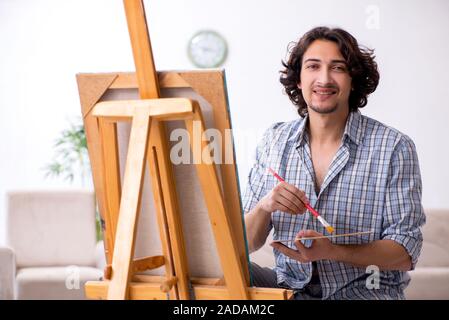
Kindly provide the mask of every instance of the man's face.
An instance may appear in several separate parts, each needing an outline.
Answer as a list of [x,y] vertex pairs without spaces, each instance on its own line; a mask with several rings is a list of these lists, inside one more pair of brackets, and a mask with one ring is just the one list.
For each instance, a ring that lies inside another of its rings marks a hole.
[[309,108],[318,113],[323,114],[328,114],[343,108],[349,108],[348,101],[351,89],[351,79],[344,59],[336,43],[324,40],[316,40],[310,44],[303,56],[302,66],[299,87],[302,91],[303,96]]

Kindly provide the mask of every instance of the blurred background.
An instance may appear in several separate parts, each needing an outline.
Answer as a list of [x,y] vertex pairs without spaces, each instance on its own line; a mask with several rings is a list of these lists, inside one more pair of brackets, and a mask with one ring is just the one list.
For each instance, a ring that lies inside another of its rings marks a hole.
[[[293,120],[298,116],[278,82],[281,60],[286,58],[287,46],[313,27],[321,25],[344,28],[356,37],[361,44],[375,49],[381,77],[378,89],[370,98],[362,113],[394,127],[411,137],[417,146],[423,181],[423,203],[425,208],[449,208],[449,200],[446,183],[449,179],[449,124],[449,91],[447,87],[449,46],[448,42],[449,18],[449,2],[444,0],[410,1],[343,0],[339,1],[247,0],[206,1],[200,0],[151,0],[145,2],[155,61],[158,70],[195,69],[187,54],[187,45],[192,36],[201,29],[212,29],[221,34],[228,43],[228,55],[222,66],[226,72],[230,108],[235,135],[237,161],[241,189],[245,188],[252,157],[258,137],[272,122]],[[91,188],[92,184],[77,171],[72,182],[59,178],[45,177],[57,151],[55,145],[65,131],[80,123],[80,106],[75,74],[81,72],[133,71],[134,67],[122,0],[0,0],[0,245],[5,241],[5,191],[32,188]]]

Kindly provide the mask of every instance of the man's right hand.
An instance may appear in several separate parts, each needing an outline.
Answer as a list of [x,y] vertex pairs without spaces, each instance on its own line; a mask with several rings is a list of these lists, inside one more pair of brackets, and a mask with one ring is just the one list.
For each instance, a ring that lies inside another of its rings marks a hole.
[[262,198],[258,204],[260,209],[267,213],[271,213],[278,210],[284,212],[292,214],[301,214],[305,213],[307,209],[304,204],[309,202],[304,192],[293,185],[286,182],[280,182],[266,196]]

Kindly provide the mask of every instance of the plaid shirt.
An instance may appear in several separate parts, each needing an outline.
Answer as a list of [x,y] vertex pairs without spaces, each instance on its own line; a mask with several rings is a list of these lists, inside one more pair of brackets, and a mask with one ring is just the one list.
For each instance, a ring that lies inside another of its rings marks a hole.
[[[289,183],[304,191],[313,207],[335,228],[337,234],[373,230],[374,233],[357,236],[331,238],[334,244],[362,244],[381,239],[390,239],[402,245],[411,257],[413,269],[416,265],[422,246],[422,236],[420,228],[426,221],[421,202],[422,187],[418,160],[414,144],[409,137],[368,117],[362,115],[358,111],[349,113],[341,145],[333,159],[318,196],[315,191],[315,178],[306,126],[307,116],[291,122],[275,124],[267,130],[256,151],[256,161],[249,173],[247,187],[243,197],[243,212],[250,212],[261,198],[271,191],[278,182],[267,170],[268,166],[272,168]],[[404,299],[403,289],[408,285],[410,279],[406,271],[380,271],[379,289],[368,289],[366,282],[372,283],[372,272],[340,262],[327,260],[321,260],[316,262],[322,289],[323,299]],[[324,228],[308,211],[302,215],[295,215],[276,211],[271,214],[271,225],[274,229],[273,239],[293,239],[301,229],[312,229],[325,234]],[[312,274],[312,263],[301,263],[274,250],[278,283],[293,289],[302,289],[310,282]],[[305,245],[310,246],[312,240],[306,240]]]

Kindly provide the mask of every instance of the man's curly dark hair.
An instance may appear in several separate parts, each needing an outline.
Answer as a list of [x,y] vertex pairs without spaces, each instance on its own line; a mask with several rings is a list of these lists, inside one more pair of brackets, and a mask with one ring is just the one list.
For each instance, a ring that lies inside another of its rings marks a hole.
[[281,71],[280,81],[293,104],[295,105],[300,116],[303,117],[307,114],[307,105],[302,94],[302,90],[298,88],[302,66],[303,56],[307,49],[313,41],[321,39],[335,42],[338,46],[346,62],[349,74],[352,79],[352,90],[349,97],[349,106],[350,112],[363,107],[367,104],[367,97],[376,90],[379,80],[379,73],[377,68],[377,64],[374,60],[374,50],[366,48],[362,48],[354,37],[346,31],[340,28],[316,27],[305,34],[294,46],[290,51],[290,55],[287,62],[282,61],[282,65],[286,68]]

